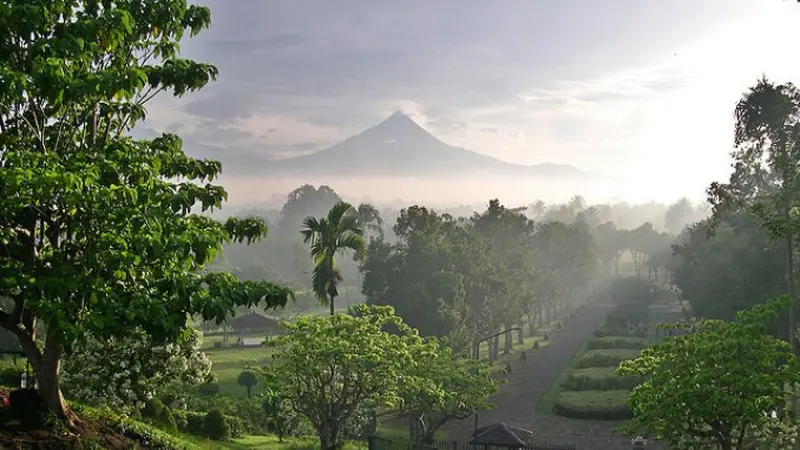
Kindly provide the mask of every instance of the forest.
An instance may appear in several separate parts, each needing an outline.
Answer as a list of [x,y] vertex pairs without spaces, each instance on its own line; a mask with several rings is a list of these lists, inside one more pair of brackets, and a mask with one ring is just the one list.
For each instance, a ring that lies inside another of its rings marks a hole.
[[289,193],[281,209],[250,208],[222,221],[214,215],[228,199],[218,161],[191,157],[177,133],[139,140],[129,132],[147,117],[147,105],[156,95],[188,96],[216,81],[216,66],[179,57],[179,42],[210,27],[211,9],[184,2],[37,0],[0,3],[0,425],[0,447],[12,449],[443,449],[510,445],[488,439],[500,432],[524,449],[624,448],[649,441],[649,448],[700,449],[793,449],[798,438],[797,395],[800,365],[797,355],[796,293],[800,191],[800,89],[761,77],[734,105],[732,171],[729,180],[709,180],[705,204],[682,198],[671,204],[588,204],[579,193],[561,205],[532,198],[527,205],[509,205],[489,194],[481,208],[433,209],[417,203],[398,210],[344,200],[331,186],[303,184]]

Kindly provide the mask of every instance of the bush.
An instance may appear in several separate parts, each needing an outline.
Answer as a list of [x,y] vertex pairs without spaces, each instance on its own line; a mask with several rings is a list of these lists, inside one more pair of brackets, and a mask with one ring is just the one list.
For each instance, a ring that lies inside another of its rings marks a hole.
[[158,423],[166,428],[171,431],[177,431],[177,424],[173,415],[170,409],[164,405],[162,405],[162,408],[158,411],[157,416],[155,419]]
[[595,337],[606,337],[610,336],[623,337],[632,337],[647,338],[648,334],[647,329],[643,327],[629,329],[625,327],[606,326],[597,330],[593,333]]
[[[173,414],[179,430],[192,435],[204,437],[211,437],[206,427],[206,418],[208,414],[203,412],[189,411],[179,411],[175,410]],[[243,422],[240,418],[223,414],[223,416],[229,428],[231,438],[239,438],[244,436],[246,431]]]
[[649,343],[647,339],[628,336],[606,336],[604,337],[591,339],[587,344],[586,350],[607,349],[627,349],[640,350],[646,348]]
[[560,394],[555,403],[554,412],[559,415],[570,418],[594,420],[627,420],[633,417],[632,411],[627,402],[630,392],[626,390],[614,390],[610,391],[585,391],[575,392],[565,391]]
[[219,384],[215,381],[206,382],[198,385],[197,389],[198,393],[204,396],[212,396],[218,394],[220,389]]
[[634,325],[638,324],[649,323],[650,317],[649,307],[645,304],[632,304],[628,305],[620,305],[611,310],[606,318],[607,325],[621,327],[626,327],[630,324]]
[[565,381],[561,383],[562,390],[571,391],[601,391],[624,390],[630,390],[642,382],[641,378],[629,376],[619,376],[615,374],[616,367],[594,367],[596,368],[578,369],[570,373]]
[[204,418],[203,427],[206,436],[215,440],[230,440],[232,433],[231,426],[224,414],[217,409],[207,412]]
[[581,359],[577,363],[576,368],[607,367],[616,367],[623,361],[636,358],[641,353],[637,350],[621,349],[603,349],[601,350],[589,350],[585,352]]

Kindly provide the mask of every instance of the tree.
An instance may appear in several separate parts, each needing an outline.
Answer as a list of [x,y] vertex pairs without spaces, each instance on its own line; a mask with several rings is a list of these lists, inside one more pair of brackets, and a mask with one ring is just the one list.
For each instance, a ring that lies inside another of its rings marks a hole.
[[158,344],[142,329],[138,328],[123,335],[100,339],[90,336],[82,343],[74,346],[63,365],[63,384],[71,399],[100,407],[109,407],[117,411],[142,410],[147,402],[172,383],[179,382],[197,385],[207,380],[211,369],[211,362],[202,351],[202,333],[190,329],[174,343]]
[[69,428],[79,431],[80,421],[68,407],[61,392],[61,362],[73,344],[89,336],[103,340],[141,326],[158,344],[172,341],[185,331],[187,318],[194,314],[221,321],[238,305],[284,305],[293,293],[270,283],[242,283],[230,274],[209,273],[202,270],[227,241],[253,241],[266,233],[265,224],[255,219],[229,219],[225,224],[191,211],[197,205],[204,212],[221,206],[227,195],[222,187],[211,184],[222,169],[218,162],[187,157],[177,136],[166,134],[151,140],[136,140],[125,134],[144,117],[147,101],[165,90],[178,97],[201,88],[216,77],[215,67],[177,57],[178,41],[186,32],[195,35],[210,24],[209,8],[187,5],[185,0],[167,2],[51,0],[13,1],[0,3],[0,183],[0,296],[10,299],[13,307],[0,311],[0,325],[15,334],[35,372],[44,406],[59,416]]
[[376,207],[368,203],[361,203],[356,209],[358,220],[359,223],[364,230],[374,233],[379,238],[383,238],[384,234],[383,227],[383,220],[379,212]]
[[[776,243],[770,243],[766,232],[762,229],[758,220],[748,209],[729,209],[715,219],[702,221],[685,230],[675,243],[675,282],[691,305],[692,312],[700,318],[734,320],[737,311],[755,306],[786,291],[784,248]],[[787,311],[782,311],[781,318],[782,329],[770,330],[783,339],[787,339]]]
[[691,201],[684,196],[669,207],[665,215],[664,221],[666,229],[673,234],[679,234],[693,217],[694,209]]
[[665,340],[644,350],[638,358],[622,363],[616,373],[622,375],[634,375],[647,379],[632,391],[630,401],[635,417],[627,426],[628,431],[644,430],[667,442],[672,449],[791,449],[796,436],[796,421],[791,413],[772,416],[773,411],[783,411],[787,402],[786,386],[796,383],[800,377],[800,362],[788,344],[765,333],[767,324],[776,318],[779,311],[789,306],[792,301],[785,295],[764,304],[738,313],[735,321],[703,320],[695,324],[692,332]]
[[345,202],[339,202],[333,206],[326,217],[318,219],[314,217],[307,217],[304,221],[301,233],[304,243],[310,243],[311,255],[314,261],[312,281],[312,288],[315,294],[322,303],[329,305],[331,317],[335,314],[335,299],[339,296],[338,288],[339,282],[343,279],[334,255],[350,250],[360,259],[366,256],[367,245],[364,238],[364,230],[359,223],[358,218],[352,206]]
[[429,340],[426,346],[419,346],[415,350],[423,350],[414,356],[416,364],[405,374],[413,380],[404,384],[405,388],[401,395],[403,399],[402,406],[399,411],[409,415],[411,440],[416,443],[434,443],[435,433],[452,420],[464,420],[477,411],[492,407],[489,398],[496,392],[497,383],[493,377],[493,371],[490,363],[461,357],[454,354],[450,348],[439,346],[435,340]]
[[237,379],[237,383],[241,386],[245,387],[247,394],[248,398],[251,397],[252,389],[258,382],[258,378],[256,373],[251,370],[243,370],[239,375]]
[[[354,308],[354,314],[337,314],[331,317],[307,316],[299,318],[296,322],[287,324],[288,334],[278,338],[273,363],[261,370],[269,391],[289,402],[295,411],[309,420],[316,430],[322,450],[341,448],[343,431],[358,409],[364,405],[393,409],[401,403],[400,394],[409,380],[403,374],[416,363],[412,357],[416,348],[425,344],[416,331],[404,324],[391,308],[360,305]],[[391,326],[394,333],[384,331]]]
[[734,171],[727,184],[713,183],[708,191],[715,217],[730,207],[749,207],[759,218],[772,237],[783,239],[785,249],[787,290],[794,304],[788,309],[789,323],[788,338],[792,348],[796,348],[794,257],[794,236],[800,229],[800,223],[795,216],[800,196],[800,172],[797,167],[797,162],[800,158],[800,91],[790,83],[775,85],[763,77],[736,105],[735,150],[732,155]]

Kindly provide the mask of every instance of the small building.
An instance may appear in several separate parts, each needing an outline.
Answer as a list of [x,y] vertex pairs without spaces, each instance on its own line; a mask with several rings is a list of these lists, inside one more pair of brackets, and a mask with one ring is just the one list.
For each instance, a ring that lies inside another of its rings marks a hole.
[[284,329],[280,322],[275,319],[253,312],[229,320],[225,323],[241,338],[244,334],[262,334],[266,336],[281,334]]

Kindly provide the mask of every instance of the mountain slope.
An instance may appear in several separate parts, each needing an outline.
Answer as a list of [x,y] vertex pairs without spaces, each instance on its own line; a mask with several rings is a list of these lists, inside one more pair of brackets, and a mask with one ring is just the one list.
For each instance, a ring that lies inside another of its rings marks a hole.
[[312,154],[269,162],[268,169],[270,173],[283,175],[332,174],[355,176],[424,176],[447,175],[488,175],[507,176],[511,175],[553,177],[594,177],[570,165],[546,164],[526,166],[507,163],[488,156],[446,144],[433,136],[404,114],[397,112],[381,123],[324,150]]

